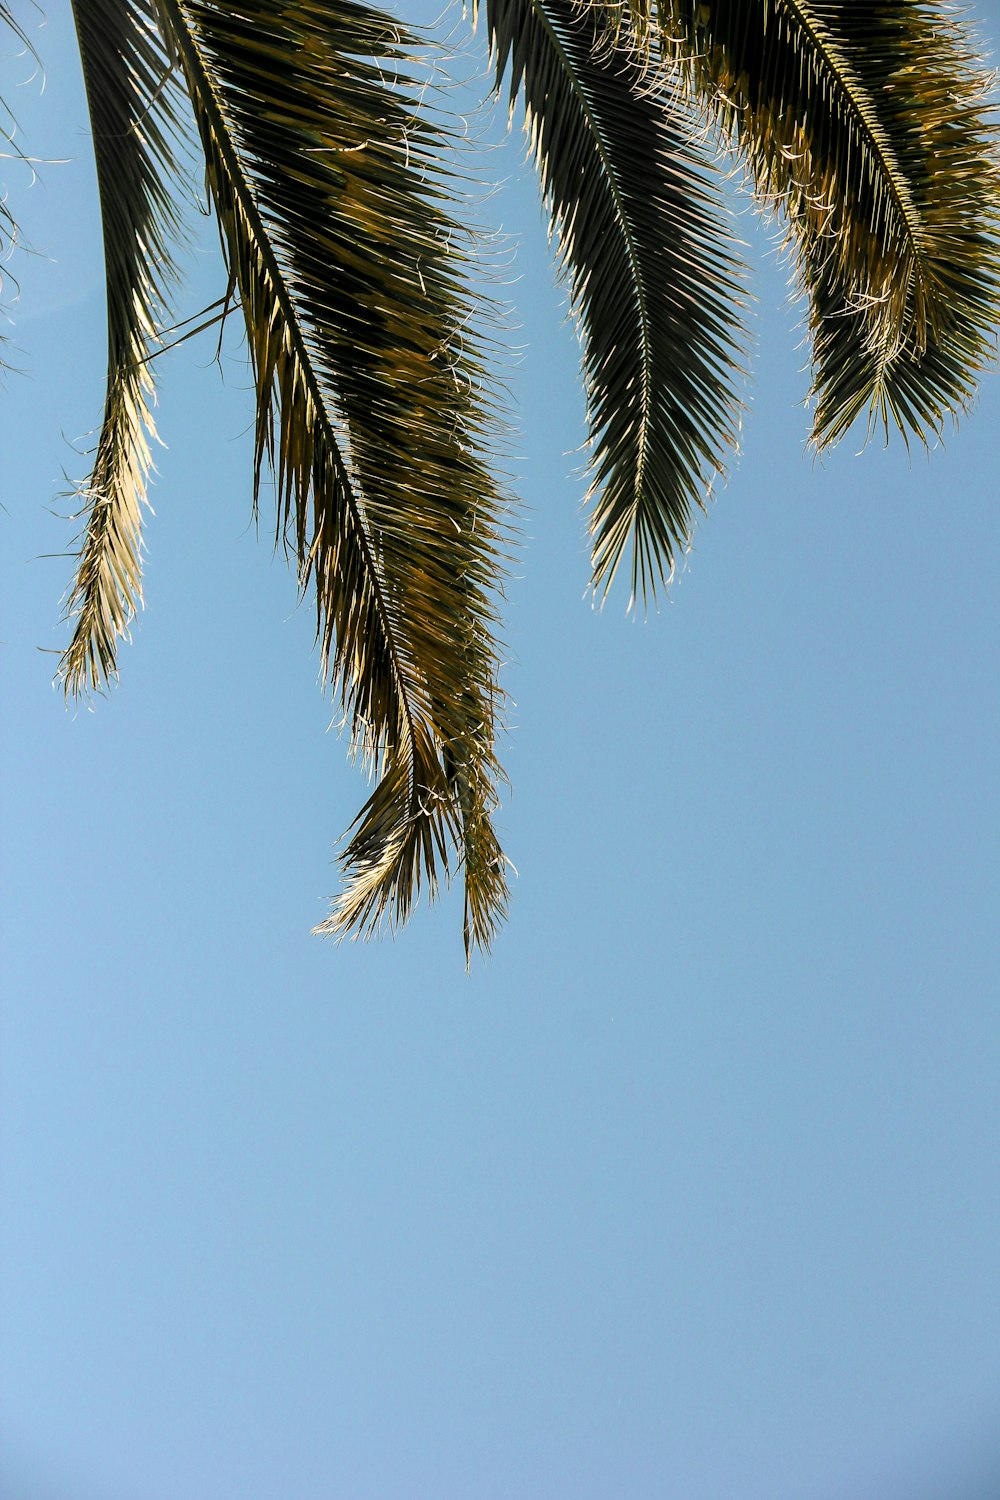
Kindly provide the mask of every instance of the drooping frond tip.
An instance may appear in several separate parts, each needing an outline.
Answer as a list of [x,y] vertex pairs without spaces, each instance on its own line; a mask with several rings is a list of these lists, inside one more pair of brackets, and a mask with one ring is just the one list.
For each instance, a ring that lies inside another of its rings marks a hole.
[[177,168],[180,92],[159,32],[152,0],[73,0],[90,115],[102,213],[107,297],[108,363],[105,405],[91,476],[81,489],[83,527],[78,564],[66,607],[74,631],[60,661],[59,675],[68,695],[102,688],[117,675],[117,648],[141,599],[141,531],[154,429],[151,408],[153,389],[148,356],[161,316],[167,286],[174,273],[170,247],[179,231],[171,189]]

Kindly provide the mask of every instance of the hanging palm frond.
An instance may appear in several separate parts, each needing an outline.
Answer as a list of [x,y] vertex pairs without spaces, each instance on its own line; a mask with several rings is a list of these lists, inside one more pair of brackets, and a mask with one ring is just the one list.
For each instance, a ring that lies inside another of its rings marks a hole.
[[104,234],[108,336],[108,366],[104,413],[91,477],[82,489],[84,525],[78,566],[66,609],[75,626],[58,672],[68,694],[103,687],[117,674],[117,646],[141,600],[141,529],[154,427],[151,412],[153,386],[147,355],[161,318],[166,289],[174,273],[170,247],[179,232],[172,191],[176,178],[180,92],[156,26],[150,0],[121,5],[120,0],[74,0],[74,10],[92,128]]
[[338,686],[355,747],[380,778],[342,857],[349,884],[321,931],[369,930],[384,916],[404,919],[422,882],[433,892],[455,843],[465,864],[467,945],[488,943],[506,900],[505,864],[491,826],[498,770],[494,747],[497,703],[493,592],[501,565],[500,497],[487,465],[488,388],[461,268],[460,233],[446,212],[452,191],[438,156],[440,138],[419,115],[403,61],[413,43],[386,16],[351,1],[294,0],[277,8],[269,0],[156,0],[164,29],[179,58],[193,104],[226,255],[240,297],[257,387],[256,486],[266,461],[276,474],[280,529],[295,554],[303,587],[314,586],[323,669]]
[[[819,446],[831,442],[866,408],[925,439],[970,399],[975,379],[994,352],[998,305],[996,133],[988,118],[982,73],[971,53],[966,33],[942,8],[919,0],[705,0],[665,0],[657,9],[668,66],[677,66],[733,133],[760,193],[783,206],[801,253],[800,266],[815,336],[816,413],[813,436]],[[651,7],[637,0],[641,25],[652,26]]]
[[701,131],[691,108],[669,95],[639,67],[623,30],[612,31],[602,13],[561,0],[487,0],[487,22],[499,88],[509,61],[511,106],[523,89],[529,135],[584,338],[590,438],[594,586],[605,594],[626,551],[631,548],[631,596],[649,598],[691,540],[692,516],[736,441],[739,404],[733,387],[744,362],[741,269],[709,164],[697,144]]

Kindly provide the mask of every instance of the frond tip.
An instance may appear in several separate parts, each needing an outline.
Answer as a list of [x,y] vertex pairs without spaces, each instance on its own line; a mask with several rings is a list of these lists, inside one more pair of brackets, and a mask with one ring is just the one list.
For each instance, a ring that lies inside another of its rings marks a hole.
[[151,411],[153,385],[147,357],[173,270],[170,247],[179,230],[169,186],[176,171],[174,140],[178,132],[179,91],[157,29],[150,0],[123,5],[116,0],[73,0],[91,120],[102,212],[108,314],[108,368],[104,411],[91,478],[79,489],[84,520],[77,571],[67,601],[67,616],[75,622],[72,637],[61,658],[58,674],[68,695],[102,688],[117,676],[117,648],[141,599],[141,531],[154,429]]

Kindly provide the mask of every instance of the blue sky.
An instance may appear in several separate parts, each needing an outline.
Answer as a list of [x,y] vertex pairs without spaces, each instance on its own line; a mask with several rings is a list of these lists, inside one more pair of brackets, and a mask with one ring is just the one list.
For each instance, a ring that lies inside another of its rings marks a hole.
[[[817,1500],[988,1500],[1000,1484],[1000,1028],[997,942],[999,381],[987,378],[976,413],[931,456],[850,441],[821,464],[807,456],[803,340],[773,253],[752,223],[757,344],[742,454],[665,605],[646,622],[626,619],[622,594],[591,609],[576,452],[583,435],[576,352],[518,137],[485,157],[494,192],[479,213],[512,237],[510,355],[521,532],[505,613],[512,709],[502,834],[518,870],[509,922],[490,959],[465,972],[457,891],[381,943],[329,945],[308,935],[338,887],[332,849],[365,795],[317,685],[310,613],[250,512],[249,395],[236,342],[216,368],[211,334],[164,359],[144,612],[111,699],[72,713],[50,685],[72,534],[59,494],[101,409],[104,349],[99,229],[68,6],[33,36],[45,61],[46,89],[7,48],[2,72],[39,179],[9,165],[10,193],[38,257],[16,261],[15,362],[0,403],[3,681],[3,1322],[2,1500]],[[188,314],[223,291],[210,228],[192,254]],[[981,10],[992,46],[1000,42],[1000,6]]]

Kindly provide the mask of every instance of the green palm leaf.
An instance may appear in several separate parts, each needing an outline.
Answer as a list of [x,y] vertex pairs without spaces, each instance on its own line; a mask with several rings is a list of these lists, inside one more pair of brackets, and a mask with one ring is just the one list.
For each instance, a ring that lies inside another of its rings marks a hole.
[[803,284],[811,302],[817,406],[813,435],[819,446],[834,440],[865,409],[925,438],[970,400],[976,376],[992,357],[998,308],[996,136],[985,107],[983,78],[962,31],[941,6],[915,0],[669,0],[658,8],[666,51],[734,133],[760,193],[783,204],[800,251]]
[[380,777],[341,858],[350,882],[322,931],[369,930],[384,916],[404,918],[422,882],[433,892],[455,843],[465,866],[467,945],[488,943],[506,900],[504,861],[490,823],[498,771],[494,751],[497,658],[492,593],[500,563],[499,497],[486,462],[487,387],[455,251],[459,235],[446,210],[452,192],[438,160],[440,137],[420,116],[403,61],[409,41],[387,17],[351,1],[295,0],[277,7],[268,0],[156,0],[191,94],[230,271],[239,290],[257,387],[256,483],[266,461],[276,473],[280,526],[297,559],[302,585],[314,586],[323,668],[338,685],[356,749]]
[[68,693],[100,688],[116,675],[117,647],[141,598],[141,526],[150,461],[152,383],[147,354],[160,317],[165,288],[173,272],[169,247],[178,230],[170,190],[175,168],[178,90],[156,26],[150,0],[124,5],[118,0],[74,0],[74,10],[92,127],[103,224],[108,325],[108,363],[105,407],[91,477],[82,490],[85,518],[79,561],[67,608],[75,626],[58,671]]
[[701,133],[689,107],[650,84],[620,34],[616,40],[599,11],[578,9],[567,0],[487,0],[487,21],[499,85],[509,60],[511,104],[524,91],[528,131],[559,242],[559,252],[583,332],[592,456],[590,464],[594,584],[604,593],[630,546],[632,598],[650,596],[690,541],[693,514],[736,440],[738,407],[733,381],[743,362],[740,269],[710,169],[694,141]]

